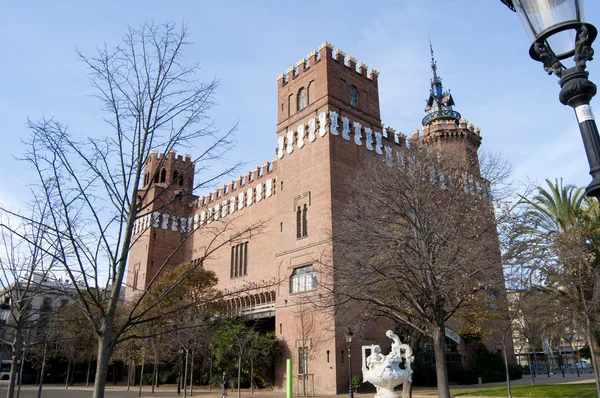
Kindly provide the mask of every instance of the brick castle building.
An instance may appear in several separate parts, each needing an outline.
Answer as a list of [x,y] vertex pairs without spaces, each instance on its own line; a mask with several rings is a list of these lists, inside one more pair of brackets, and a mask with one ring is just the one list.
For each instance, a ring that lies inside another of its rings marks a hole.
[[[348,325],[342,324],[331,311],[311,308],[303,301],[304,293],[318,291],[319,273],[314,265],[316,260],[325,256],[335,263],[336,255],[331,238],[335,233],[346,198],[345,181],[355,175],[359,163],[367,157],[380,156],[390,163],[406,145],[406,137],[390,128],[384,130],[381,122],[378,89],[378,72],[336,50],[327,42],[278,77],[277,142],[276,158],[204,196],[197,197],[192,191],[194,166],[190,156],[154,153],[146,164],[143,191],[150,206],[148,214],[139,219],[135,227],[136,241],[130,253],[127,283],[127,298],[145,288],[163,263],[175,266],[184,262],[199,262],[210,248],[227,241],[203,262],[204,267],[215,272],[218,278],[218,288],[229,291],[243,290],[249,282],[282,281],[276,285],[229,300],[233,312],[267,320],[283,344],[283,349],[275,364],[276,385],[281,389],[285,384],[285,359],[293,358],[294,374],[309,374],[310,389],[319,394],[329,394],[347,390],[348,376],[346,348],[343,332]],[[481,140],[479,130],[466,122],[451,108],[454,104],[451,96],[443,90],[432,60],[434,76],[422,133],[416,131],[411,139],[438,145],[441,151],[450,150],[457,154],[471,174],[479,176],[477,153]],[[390,344],[368,336],[354,339],[353,362],[357,375],[360,368],[360,345],[377,343]],[[466,352],[465,342],[449,329],[447,334],[459,354]],[[234,230],[243,230],[257,223],[264,223],[259,231],[235,235]],[[210,231],[226,225],[228,230],[216,239]],[[488,189],[482,185],[475,188],[485,195]]]

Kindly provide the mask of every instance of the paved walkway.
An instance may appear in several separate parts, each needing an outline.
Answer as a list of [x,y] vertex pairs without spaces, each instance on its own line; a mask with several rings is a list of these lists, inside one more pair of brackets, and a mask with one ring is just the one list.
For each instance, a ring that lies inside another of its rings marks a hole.
[[[42,398],[75,398],[92,396],[92,389],[81,386],[73,386],[66,390],[63,385],[52,384],[43,386]],[[564,379],[560,373],[551,376],[539,375],[536,379],[536,384],[581,383],[594,383],[593,374],[585,373],[578,378],[576,374],[566,374]],[[131,387],[129,392],[124,386],[115,386],[109,385],[106,391],[105,398],[131,398],[138,397],[139,391],[139,386]],[[174,386],[162,386],[151,393],[150,387],[144,386],[141,397],[161,398],[178,397]],[[285,398],[285,391],[257,390],[252,395],[248,389],[242,389],[241,398]],[[220,390],[216,389],[196,388],[193,393],[193,397],[208,398],[220,398]],[[426,388],[418,387],[414,389],[413,398],[435,398],[435,388]],[[37,398],[38,388],[33,385],[23,385],[21,389],[20,398]],[[506,383],[490,383],[478,385],[452,386],[452,389],[482,388],[489,387],[504,386]],[[523,378],[512,382],[513,385],[531,385],[531,376],[524,376]],[[8,382],[0,380],[0,397],[6,395]],[[319,398],[341,398],[346,397],[348,393],[336,395],[319,395]],[[374,393],[356,393],[357,398],[368,398],[373,397]],[[237,391],[229,391],[229,398],[237,398]],[[183,393],[179,397],[183,397]]]

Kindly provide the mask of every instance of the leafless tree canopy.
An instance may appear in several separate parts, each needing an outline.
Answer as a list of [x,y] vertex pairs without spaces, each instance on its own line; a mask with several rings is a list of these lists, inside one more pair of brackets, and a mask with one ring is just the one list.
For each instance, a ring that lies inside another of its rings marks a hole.
[[[145,163],[154,150],[164,153],[177,149],[194,147],[199,156],[195,158],[196,188],[206,187],[236,168],[223,166],[223,157],[234,143],[232,139],[233,129],[222,132],[214,126],[208,112],[213,103],[218,82],[213,79],[203,82],[200,78],[199,64],[187,64],[184,60],[185,49],[190,44],[185,27],[179,29],[173,24],[146,23],[138,28],[130,27],[120,46],[99,48],[94,56],[79,54],[80,59],[88,69],[94,96],[100,101],[106,125],[99,127],[92,137],[81,139],[69,132],[65,124],[55,119],[29,120],[31,135],[27,143],[29,149],[23,158],[37,173],[38,181],[34,189],[36,198],[48,211],[43,219],[37,219],[3,208],[5,214],[32,223],[44,231],[45,239],[53,242],[56,251],[50,251],[47,246],[38,246],[68,278],[78,304],[95,330],[99,340],[98,357],[94,397],[103,397],[109,358],[121,336],[133,324],[143,322],[148,307],[132,306],[130,312],[121,320],[116,317],[117,306],[121,297],[129,251],[133,243],[132,233],[135,220],[145,214],[151,202],[144,197],[147,191],[140,191]],[[29,243],[36,245],[36,241],[7,224],[2,227]],[[222,245],[224,239],[215,239],[215,246]],[[156,306],[167,294],[157,296]],[[206,257],[217,248],[207,248]],[[161,271],[165,264],[157,264]],[[167,208],[170,203],[160,203]]]
[[468,177],[461,168],[440,158],[428,148],[414,149],[405,152],[404,163],[388,165],[378,159],[368,162],[353,183],[351,200],[342,222],[342,232],[335,235],[334,240],[333,287],[339,305],[363,303],[363,310],[388,316],[433,338],[436,346],[436,357],[440,397],[448,394],[443,352],[445,321],[452,317],[458,317],[463,310],[483,307],[504,289],[495,218],[484,180]]

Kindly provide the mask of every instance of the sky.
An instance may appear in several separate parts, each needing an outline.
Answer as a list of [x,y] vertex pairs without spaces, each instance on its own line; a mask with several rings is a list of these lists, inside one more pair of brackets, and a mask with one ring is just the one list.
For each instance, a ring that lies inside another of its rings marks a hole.
[[[461,116],[480,128],[483,139],[481,150],[500,154],[513,164],[515,181],[554,179],[561,176],[568,183],[585,186],[591,179],[574,111],[558,102],[558,78],[546,75],[541,64],[530,59],[528,53],[530,44],[518,17],[498,0],[381,0],[376,2],[358,1],[170,1],[30,1],[26,2],[6,1],[0,3],[0,141],[5,156],[0,156],[0,205],[16,209],[23,208],[36,177],[19,158],[26,151],[27,121],[50,116],[69,126],[70,133],[81,137],[92,136],[105,127],[99,102],[93,98],[85,66],[78,60],[77,51],[92,56],[98,47],[118,45],[128,26],[138,26],[146,21],[186,23],[193,45],[186,50],[186,61],[201,63],[201,76],[207,80],[218,77],[217,103],[209,113],[224,130],[238,123],[236,149],[228,155],[230,161],[242,159],[246,164],[245,171],[274,158],[276,145],[277,76],[326,41],[378,71],[382,123],[410,136],[414,129],[420,128],[431,79],[429,39],[433,45],[439,73],[445,88],[450,89]],[[587,0],[586,6],[587,20],[600,28],[600,1]],[[588,63],[590,79],[600,84],[600,63],[600,59]],[[591,103],[595,114],[600,118],[600,97]]]

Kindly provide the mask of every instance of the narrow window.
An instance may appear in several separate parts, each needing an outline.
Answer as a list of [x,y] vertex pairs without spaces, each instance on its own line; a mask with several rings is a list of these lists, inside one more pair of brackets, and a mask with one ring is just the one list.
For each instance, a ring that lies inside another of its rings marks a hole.
[[282,324],[281,322],[279,326],[280,334],[282,334]]
[[341,350],[341,362],[344,363],[344,350]]
[[230,278],[233,278],[234,276],[234,271],[235,263],[234,259],[235,255],[235,247],[232,247],[231,250],[231,257],[230,274]]
[[159,181],[159,174],[157,170],[154,175],[153,181],[154,183],[158,183]]
[[177,171],[173,171],[173,176],[172,183],[173,185],[177,183],[178,177],[178,173]]
[[280,222],[280,232],[284,231],[283,230],[283,222]]
[[243,275],[247,275],[248,265],[248,242],[246,242],[243,244],[244,250],[244,262]]
[[303,237],[307,237],[307,231],[308,211],[307,206],[305,203],[303,208],[302,215],[302,235]]
[[327,359],[327,363],[331,362],[330,361],[330,350],[328,350],[326,351]]
[[297,110],[300,111],[306,107],[307,105],[306,89],[305,88],[301,88],[298,93],[297,98]]
[[355,86],[351,86],[350,89],[350,102],[351,106],[356,107],[358,107],[358,92],[356,87]]
[[166,181],[166,170],[164,167],[161,171],[160,178],[160,183],[165,183]]
[[298,356],[299,374],[302,375],[308,374],[308,348],[306,347],[300,347],[298,350]]
[[179,177],[178,184],[179,186],[183,186],[184,182],[184,176],[182,172]]
[[145,173],[144,176],[144,180],[143,184],[145,187],[148,183],[148,173]]
[[298,206],[296,214],[297,228],[297,237],[298,239],[302,237],[302,212],[300,206]]

